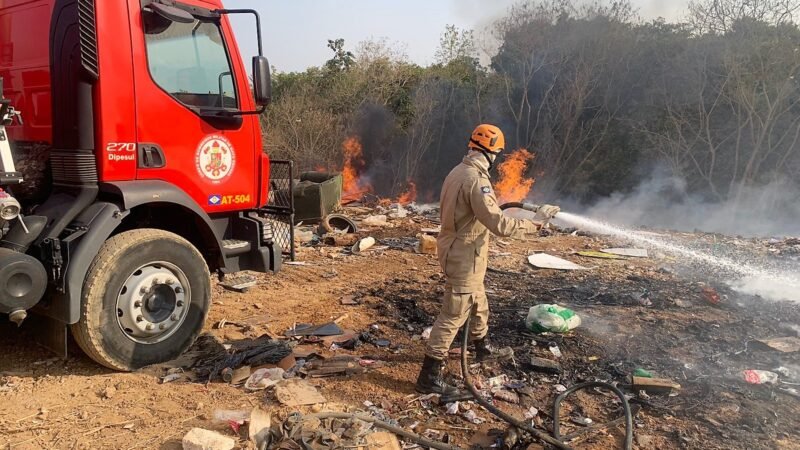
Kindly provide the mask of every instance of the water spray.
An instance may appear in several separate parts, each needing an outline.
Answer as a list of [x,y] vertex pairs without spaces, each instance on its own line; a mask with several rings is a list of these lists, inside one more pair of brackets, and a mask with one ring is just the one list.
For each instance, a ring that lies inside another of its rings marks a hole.
[[611,235],[624,238],[637,243],[657,248],[669,253],[677,254],[694,261],[712,266],[739,279],[731,284],[734,289],[747,293],[760,295],[777,300],[785,300],[800,301],[800,274],[776,270],[742,261],[721,256],[717,256],[694,249],[663,236],[640,232],[597,220],[566,212],[558,213],[558,219],[579,228],[601,234]]

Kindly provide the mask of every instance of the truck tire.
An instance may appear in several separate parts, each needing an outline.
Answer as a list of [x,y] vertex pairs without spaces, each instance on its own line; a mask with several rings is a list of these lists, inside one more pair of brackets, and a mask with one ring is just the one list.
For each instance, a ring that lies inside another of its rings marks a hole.
[[74,338],[85,353],[98,363],[114,370],[131,371],[149,365],[174,359],[191,346],[201,331],[209,309],[211,292],[209,270],[203,257],[193,245],[178,235],[157,229],[140,229],[121,233],[106,241],[90,266],[83,289],[80,321],[71,327]]

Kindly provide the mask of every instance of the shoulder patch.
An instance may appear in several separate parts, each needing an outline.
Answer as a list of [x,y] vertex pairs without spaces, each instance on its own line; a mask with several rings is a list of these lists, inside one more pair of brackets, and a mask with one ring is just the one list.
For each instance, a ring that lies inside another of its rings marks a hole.
[[489,186],[485,186],[481,187],[482,194],[491,194],[492,192],[491,188]]

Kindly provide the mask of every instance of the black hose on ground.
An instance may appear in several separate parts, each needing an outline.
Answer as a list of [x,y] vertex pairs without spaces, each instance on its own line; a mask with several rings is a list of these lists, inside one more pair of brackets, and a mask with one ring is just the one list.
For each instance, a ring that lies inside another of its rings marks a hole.
[[605,382],[591,382],[579,384],[571,387],[557,397],[553,406],[553,436],[544,433],[500,410],[483,398],[480,392],[475,387],[472,382],[467,363],[467,352],[469,329],[472,315],[475,311],[475,305],[472,310],[468,316],[464,325],[463,338],[461,349],[461,368],[465,384],[473,396],[475,401],[493,414],[519,429],[526,431],[539,440],[563,450],[572,450],[569,446],[560,440],[559,418],[561,402],[570,394],[589,387],[600,387],[611,390],[620,398],[625,416],[626,433],[624,450],[632,450],[633,429],[632,416],[630,407],[624,395],[617,387]]
[[423,447],[432,448],[439,450],[461,450],[459,447],[428,439],[399,427],[394,426],[368,415],[361,414],[334,412],[322,412],[320,413],[311,414],[308,416],[320,419],[336,418],[337,419],[349,419],[353,418],[371,423],[375,426],[383,429],[403,438],[403,439],[415,442]]
[[633,441],[633,420],[630,406],[623,392],[616,387],[608,383],[607,382],[586,382],[572,386],[562,393],[555,399],[553,407],[553,435],[555,439],[561,440],[560,429],[560,406],[563,400],[568,396],[577,391],[590,388],[597,387],[610,390],[619,397],[622,404],[625,421],[625,426],[626,432],[624,446],[624,450],[631,450]]
[[467,363],[467,355],[468,337],[471,318],[476,309],[474,305],[465,322],[461,352],[461,368],[465,384],[474,397],[475,401],[493,414],[512,425],[520,429],[528,432],[536,438],[551,445],[563,450],[571,450],[571,447],[556,439],[534,428],[529,424],[519,420],[497,408],[489,402],[484,399],[481,393],[477,389],[472,382]]

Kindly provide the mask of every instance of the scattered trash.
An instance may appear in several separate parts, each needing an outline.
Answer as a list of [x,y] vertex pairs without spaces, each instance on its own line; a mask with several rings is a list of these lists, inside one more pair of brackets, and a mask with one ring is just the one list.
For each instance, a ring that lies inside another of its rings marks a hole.
[[772,349],[779,351],[783,353],[791,353],[795,352],[800,351],[800,338],[794,337],[782,337],[784,338],[779,338],[760,340],[756,341],[763,344]]
[[265,447],[270,437],[271,417],[268,412],[259,407],[255,407],[250,414],[249,421],[248,436],[250,440],[258,450],[264,445]]
[[567,389],[564,385],[560,384],[556,384],[555,386],[554,384],[554,390],[555,388],[556,392],[561,393],[565,392]]
[[649,257],[647,249],[629,248],[609,248],[607,249],[602,249],[601,252],[615,255],[620,256],[642,258],[647,258]]
[[520,400],[519,395],[512,391],[502,388],[496,388],[491,390],[493,397],[500,400],[510,403],[515,404],[519,404]]
[[334,322],[330,322],[322,325],[315,326],[311,324],[296,324],[294,328],[289,330],[284,335],[288,337],[305,336],[318,336],[318,337],[339,335],[343,334],[343,330]]
[[428,340],[430,337],[432,331],[432,327],[428,327],[424,329],[421,335],[422,339],[424,340]]
[[427,234],[418,234],[417,237],[419,241],[417,245],[416,251],[421,254],[436,255],[437,253],[437,242],[436,238]]
[[501,387],[505,384],[509,382],[509,377],[505,374],[497,376],[488,379],[488,384],[490,388]]
[[421,233],[433,235],[438,235],[441,231],[441,227],[438,227],[434,228],[422,228],[420,229]]
[[573,311],[555,304],[540,304],[530,308],[525,323],[527,328],[536,333],[549,332],[564,333],[576,328],[581,325],[581,318]]
[[373,227],[386,227],[391,226],[386,215],[373,215],[367,217],[361,221],[362,225]]
[[376,242],[375,238],[371,237],[366,237],[361,239],[357,242],[351,247],[351,251],[355,254],[359,254],[364,251],[374,246]]
[[323,395],[313,386],[305,380],[293,379],[281,381],[276,387],[275,394],[278,401],[283,405],[291,407],[317,404],[328,402]]
[[329,214],[321,221],[319,229],[320,235],[331,233],[342,234],[351,234],[358,233],[358,228],[355,222],[347,216],[340,214]]
[[252,373],[248,378],[244,385],[244,388],[249,391],[263,390],[275,385],[282,381],[284,378],[285,371],[281,368],[262,368]]
[[653,378],[647,377],[633,376],[632,378],[634,391],[644,390],[648,393],[659,394],[668,394],[681,389],[681,385],[669,379]]
[[567,270],[567,271],[576,270],[588,270],[587,268],[563,259],[544,253],[539,253],[528,256],[528,262],[533,266],[542,269]]
[[309,230],[307,231],[296,229],[294,236],[297,243],[303,244],[312,242],[315,236],[314,232]]
[[213,410],[213,420],[217,422],[227,423],[234,422],[242,425],[250,419],[250,411],[246,410]]
[[555,361],[543,358],[532,356],[531,359],[530,364],[535,371],[554,374],[560,374],[562,370],[560,365]]
[[747,383],[754,384],[775,384],[779,381],[779,377],[776,373],[768,371],[760,370],[744,370],[742,373],[744,379]]
[[255,340],[238,343],[226,347],[220,347],[218,343],[211,341],[210,346],[211,350],[192,364],[196,380],[203,383],[213,381],[221,377],[222,371],[226,368],[235,369],[247,364],[252,367],[268,364],[276,364],[292,353],[286,341],[278,341],[265,338],[260,338]]
[[364,448],[371,450],[402,450],[403,448],[398,439],[394,434],[387,432],[376,432],[366,436]]
[[524,416],[526,420],[531,420],[535,418],[539,414],[539,410],[538,409],[534,407],[530,407],[529,409],[525,411]]
[[633,371],[632,375],[638,377],[649,378],[653,378],[653,377],[652,373],[642,368],[637,368]]
[[584,426],[588,426],[592,424],[593,420],[589,418],[585,417],[574,417],[570,420],[574,423],[578,425]]
[[340,304],[342,305],[349,306],[353,306],[361,304],[354,298],[356,297],[352,295],[348,295],[343,297],[340,299]]
[[701,293],[706,300],[710,303],[716,305],[721,302],[721,297],[715,289],[711,287],[704,287],[701,291]]
[[224,288],[228,290],[240,293],[244,293],[248,292],[250,288],[257,285],[257,278],[249,275],[241,275],[234,277],[228,277],[223,281],[219,284]]
[[452,415],[458,414],[459,412],[459,402],[457,401],[452,403],[448,403],[446,406],[447,410],[447,414]]
[[362,359],[356,356],[347,356],[337,356],[322,360],[309,361],[303,368],[302,373],[312,378],[316,378],[345,375],[351,375],[363,373],[369,368],[376,368],[382,366],[379,362],[371,360]]
[[399,219],[406,218],[409,214],[408,210],[403,207],[403,206],[398,204],[389,214],[389,218],[395,219]]
[[193,428],[182,438],[182,446],[183,450],[232,450],[237,442],[233,439],[220,434],[216,432],[207,430],[200,428]]
[[468,410],[463,413],[462,417],[474,424],[479,425],[486,421],[486,420],[479,417],[478,417],[474,410]]
[[560,349],[556,344],[551,344],[548,348],[551,353],[558,359],[560,359],[563,355]]
[[180,379],[184,377],[184,374],[180,373],[174,373],[164,376],[166,377],[161,378],[161,383],[164,384],[179,380]]
[[326,234],[323,239],[323,243],[327,245],[339,247],[351,247],[356,244],[359,240],[359,236],[356,234]]
[[322,345],[328,348],[335,344],[339,347],[352,350],[359,346],[361,343],[360,338],[360,334],[353,330],[345,330],[339,335],[327,336],[322,339]]
[[606,253],[598,251],[580,251],[576,253],[577,255],[592,258],[618,260],[624,259],[624,257],[610,253]]

